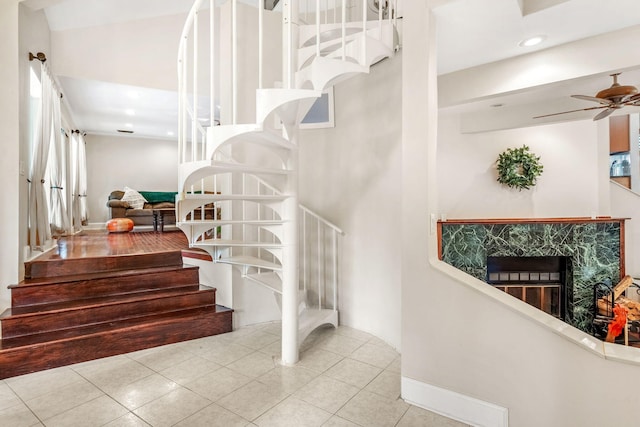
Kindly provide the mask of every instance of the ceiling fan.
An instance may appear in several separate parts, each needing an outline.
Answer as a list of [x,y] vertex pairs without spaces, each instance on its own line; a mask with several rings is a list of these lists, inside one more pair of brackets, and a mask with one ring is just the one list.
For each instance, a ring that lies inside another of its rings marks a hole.
[[596,102],[602,105],[592,107],[544,115],[533,117],[540,118],[581,111],[604,109],[593,118],[594,121],[599,120],[608,116],[618,109],[628,106],[640,106],[640,95],[636,87],[628,85],[620,85],[617,80],[620,73],[610,74],[613,78],[613,84],[609,88],[599,91],[595,96],[579,95],[570,95],[574,98]]

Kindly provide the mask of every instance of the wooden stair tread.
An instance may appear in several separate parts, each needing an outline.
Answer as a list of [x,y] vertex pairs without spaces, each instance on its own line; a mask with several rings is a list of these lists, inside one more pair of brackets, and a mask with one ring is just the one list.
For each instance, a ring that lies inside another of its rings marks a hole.
[[231,318],[233,310],[220,305],[183,311],[171,315],[167,314],[124,322],[119,322],[111,327],[95,328],[87,328],[86,334],[77,336],[53,335],[49,333],[48,341],[39,341],[26,337],[0,341],[0,379],[67,365],[159,346],[228,332],[232,331]]
[[18,286],[11,289],[12,307],[30,306],[55,303],[116,295],[125,295],[148,290],[172,288],[184,286],[191,286],[199,283],[199,271],[196,266],[162,269],[141,269],[138,273],[130,272],[126,275],[110,276],[96,276],[92,278],[61,282],[41,283],[37,285]]
[[150,328],[156,325],[170,322],[174,319],[184,317],[190,317],[196,315],[209,315],[217,313],[232,312],[232,309],[215,304],[204,306],[164,313],[147,315],[143,316],[119,320],[119,321],[75,327],[57,331],[12,338],[4,338],[0,340],[0,355],[5,350],[19,347],[41,345],[46,345],[52,342],[80,339],[88,335],[97,335],[105,333],[116,333],[120,330],[135,328]]
[[54,303],[24,306],[9,308],[0,316],[0,320],[10,316],[13,317],[22,317],[46,313],[52,313],[66,311],[88,309],[96,307],[156,299],[185,294],[211,290],[215,291],[215,288],[210,288],[197,284],[193,284],[171,288],[161,288],[157,290],[152,290],[146,289],[136,292],[112,295],[104,297],[83,299]]
[[22,336],[35,335],[66,330],[80,330],[86,326],[103,324],[110,325],[127,319],[140,318],[155,314],[169,313],[199,307],[215,305],[215,289],[206,289],[161,296],[151,296],[106,304],[99,304],[92,306],[81,306],[70,309],[27,314],[8,317],[2,320],[2,336],[7,339]]
[[159,273],[175,271],[187,269],[197,269],[198,267],[186,264],[179,266],[174,265],[166,266],[128,269],[122,270],[100,271],[100,272],[76,274],[61,276],[35,278],[33,279],[26,279],[17,284],[9,285],[9,289],[22,288],[33,286],[41,286],[53,284],[57,284],[90,280],[110,278],[118,278],[143,274]]
[[32,261],[25,263],[25,278],[30,279],[45,277],[51,277],[68,276],[73,272],[74,274],[89,273],[104,271],[127,270],[127,269],[169,266],[179,266],[183,264],[180,249],[175,251],[135,254],[112,255],[92,257],[64,259],[65,258],[51,258],[43,260],[36,259]]

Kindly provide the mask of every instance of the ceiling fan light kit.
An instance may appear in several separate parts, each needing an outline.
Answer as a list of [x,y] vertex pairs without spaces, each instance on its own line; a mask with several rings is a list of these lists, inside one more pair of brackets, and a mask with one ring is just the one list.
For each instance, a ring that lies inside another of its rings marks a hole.
[[594,121],[607,117],[615,111],[626,106],[640,106],[640,95],[636,86],[626,85],[620,85],[618,82],[618,77],[621,73],[615,73],[610,75],[613,79],[613,84],[609,87],[598,92],[595,96],[581,95],[572,95],[573,98],[596,102],[601,105],[598,106],[543,115],[534,117],[534,119],[581,111],[604,109],[593,118]]

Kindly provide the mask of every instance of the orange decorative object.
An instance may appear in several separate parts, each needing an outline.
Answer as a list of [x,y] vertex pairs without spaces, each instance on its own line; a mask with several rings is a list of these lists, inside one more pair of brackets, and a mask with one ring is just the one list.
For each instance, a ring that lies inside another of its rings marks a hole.
[[126,218],[115,218],[110,220],[106,223],[106,227],[109,232],[128,232],[132,230],[134,226],[133,220]]
[[621,334],[627,322],[627,308],[623,307],[616,303],[613,309],[614,315],[614,319],[609,323],[608,328],[608,333],[605,341],[610,342],[614,342],[615,338]]

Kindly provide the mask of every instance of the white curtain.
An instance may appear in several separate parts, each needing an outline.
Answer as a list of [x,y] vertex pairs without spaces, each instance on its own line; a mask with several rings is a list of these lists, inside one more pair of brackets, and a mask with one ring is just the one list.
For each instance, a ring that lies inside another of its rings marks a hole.
[[[45,181],[51,143],[57,133],[59,137],[61,126],[60,122],[59,105],[60,99],[46,64],[41,63],[41,85],[42,89],[41,100],[34,141],[30,174],[29,217],[30,245],[32,249],[43,249],[51,238],[51,229],[49,221],[49,205],[46,192],[45,185],[50,185]],[[58,122],[55,124],[56,110]]]
[[52,118],[53,122],[51,136],[51,144],[49,156],[49,161],[47,166],[50,186],[50,212],[50,222],[53,235],[70,234],[71,230],[67,208],[67,200],[65,189],[67,185],[67,162],[68,158],[65,141],[64,142],[61,126],[60,98],[58,93],[54,89],[56,96],[52,103],[53,111]]
[[73,224],[76,229],[81,229],[83,225],[87,224],[88,219],[87,194],[86,150],[84,137],[80,132],[72,132],[71,141],[71,165],[73,181]]

